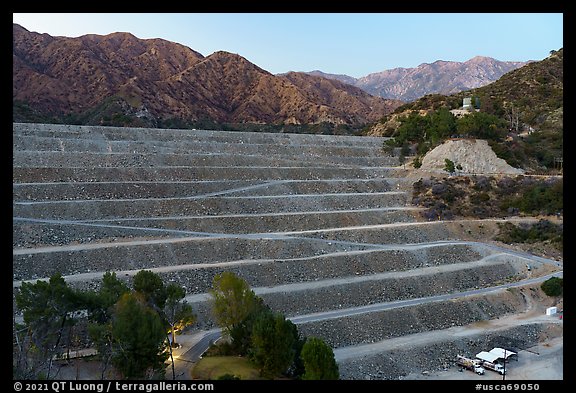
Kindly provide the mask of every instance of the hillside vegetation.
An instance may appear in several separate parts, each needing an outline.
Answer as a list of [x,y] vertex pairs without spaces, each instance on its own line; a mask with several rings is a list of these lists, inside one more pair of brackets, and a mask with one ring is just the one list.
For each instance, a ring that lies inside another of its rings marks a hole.
[[[425,96],[418,100],[401,106],[372,126],[365,129],[365,133],[372,135],[392,136],[387,146],[404,147],[406,152],[421,156],[451,136],[460,136],[487,139],[496,154],[512,166],[534,171],[543,171],[554,169],[557,164],[555,159],[562,157],[563,137],[563,49],[551,52],[549,57],[541,61],[528,64],[504,75],[498,81],[483,87],[462,92],[448,96],[438,94]],[[457,119],[448,111],[460,108],[465,97],[471,97],[476,111]]]
[[561,215],[563,211],[563,182],[561,178],[538,179],[526,176],[449,176],[451,177],[421,179],[414,184],[412,203],[425,208],[421,216],[430,221],[436,220],[504,218],[512,216],[529,217],[539,217],[538,221],[533,223],[529,222],[514,223],[510,222],[499,223],[499,234],[493,239],[508,244],[522,245],[525,250],[537,254],[563,254],[563,223],[556,224],[552,222],[552,217]]
[[424,218],[431,220],[440,218],[449,219],[456,217],[486,218],[497,217],[501,218],[520,214],[528,216],[547,215],[554,215],[563,211],[563,183],[562,179],[551,178],[542,180],[526,176],[450,176],[452,177],[421,179],[414,184],[412,204],[427,208],[423,213]]

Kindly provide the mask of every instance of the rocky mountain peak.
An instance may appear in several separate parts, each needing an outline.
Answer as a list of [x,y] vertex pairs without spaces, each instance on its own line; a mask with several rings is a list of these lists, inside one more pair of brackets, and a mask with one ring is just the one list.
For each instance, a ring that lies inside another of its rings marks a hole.
[[339,80],[356,86],[371,94],[386,98],[412,101],[429,94],[449,94],[486,85],[496,80],[506,73],[524,65],[527,62],[505,62],[483,56],[477,56],[465,62],[460,62],[440,60],[430,63],[422,63],[414,68],[408,68],[400,67],[370,74],[360,78],[346,78],[339,75],[327,74],[317,71],[310,73],[333,79]]

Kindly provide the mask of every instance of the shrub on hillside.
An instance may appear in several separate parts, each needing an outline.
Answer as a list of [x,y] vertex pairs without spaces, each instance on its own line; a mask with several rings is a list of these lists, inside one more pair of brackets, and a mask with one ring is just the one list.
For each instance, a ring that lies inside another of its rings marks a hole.
[[548,296],[560,296],[563,292],[563,279],[558,277],[551,277],[551,278],[542,283],[541,288]]
[[508,244],[515,243],[531,243],[549,241],[553,243],[562,251],[563,245],[563,225],[558,225],[546,220],[540,220],[534,224],[525,224],[515,225],[509,222],[503,224],[499,224],[500,229],[500,233],[495,239]]
[[[561,213],[563,209],[563,179],[553,178],[544,180],[526,176],[505,176],[499,179],[492,176],[451,176],[439,179],[435,178],[421,179],[413,184],[412,203],[429,209],[444,211],[451,211],[455,216],[483,218],[517,215],[521,212],[528,215],[551,215]],[[433,216],[438,216],[437,212],[426,212],[425,216],[428,220]],[[550,240],[557,241],[551,237]]]

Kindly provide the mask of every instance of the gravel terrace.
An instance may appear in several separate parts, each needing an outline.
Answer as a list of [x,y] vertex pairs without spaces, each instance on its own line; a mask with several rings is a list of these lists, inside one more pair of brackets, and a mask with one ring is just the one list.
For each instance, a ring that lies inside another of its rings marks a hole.
[[[199,319],[192,330],[213,328],[206,294],[216,273],[232,271],[245,279],[272,309],[294,316],[441,295],[525,280],[562,269],[559,262],[541,258],[530,262],[534,269],[526,271],[527,257],[484,244],[499,230],[495,221],[420,221],[417,209],[410,205],[412,173],[381,149],[384,138],[369,137],[125,128],[13,123],[13,288],[17,288],[23,280],[45,279],[59,271],[73,287],[97,288],[104,271],[116,271],[121,279],[129,281],[140,269],[152,269],[166,280],[183,285]],[[522,313],[530,307],[521,289],[428,303],[298,324],[302,334],[320,336],[334,346],[343,379],[402,379],[424,370],[450,368],[456,352],[467,352],[494,343],[519,346],[535,344],[550,327],[542,323],[510,325],[505,331],[486,330],[469,337],[444,336],[426,345],[392,348],[379,343],[419,334],[429,334]],[[360,356],[362,344],[374,349],[369,356]],[[416,355],[418,365],[406,366]]]

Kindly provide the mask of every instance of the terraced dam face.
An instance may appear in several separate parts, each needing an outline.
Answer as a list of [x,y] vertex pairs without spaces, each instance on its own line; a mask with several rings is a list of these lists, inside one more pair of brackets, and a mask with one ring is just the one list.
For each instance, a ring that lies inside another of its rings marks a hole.
[[[207,301],[213,275],[229,270],[244,278],[265,302],[295,321],[303,334],[324,337],[335,349],[343,379],[399,378],[410,370],[389,364],[391,347],[381,343],[412,334],[422,334],[525,311],[529,306],[521,290],[506,290],[506,286],[528,285],[561,268],[555,261],[536,258],[484,243],[462,239],[454,227],[477,231],[485,225],[472,222],[421,222],[417,208],[410,205],[412,181],[396,157],[386,155],[381,149],[383,138],[365,137],[123,128],[61,125],[13,124],[13,287],[60,272],[72,286],[95,288],[106,271],[115,271],[120,278],[128,280],[141,269],[150,269],[170,281],[183,285],[199,319],[192,329],[214,329]],[[444,367],[452,353],[435,362],[426,358],[426,367]],[[521,332],[524,339],[536,340],[541,324],[534,324],[532,335]],[[363,363],[366,344],[375,348]],[[501,336],[489,335],[487,340],[504,342]]]

